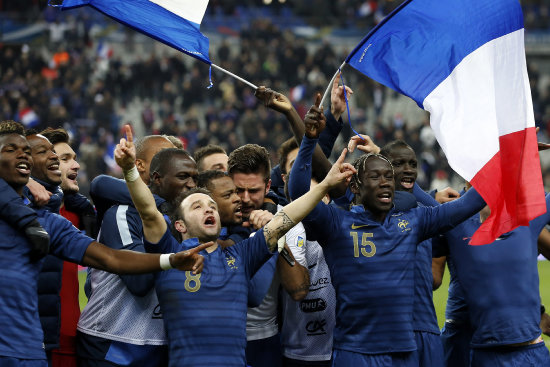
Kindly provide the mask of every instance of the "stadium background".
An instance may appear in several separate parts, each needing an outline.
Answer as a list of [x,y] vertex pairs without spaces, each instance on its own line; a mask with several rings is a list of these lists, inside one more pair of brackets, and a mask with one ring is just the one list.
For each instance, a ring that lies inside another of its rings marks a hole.
[[[285,119],[258,104],[251,88],[217,71],[212,72],[214,87],[208,90],[208,66],[116,23],[90,8],[83,8],[62,12],[41,0],[0,0],[0,119],[15,119],[30,127],[62,126],[70,132],[82,168],[78,176],[82,193],[88,194],[89,180],[101,173],[121,175],[111,155],[124,123],[131,122],[138,136],[154,133],[170,134],[180,137],[189,151],[209,143],[221,144],[228,152],[245,143],[257,143],[270,149],[273,164],[277,164],[276,148],[290,136]],[[210,38],[210,57],[213,62],[257,85],[265,85],[288,96],[303,117],[316,92],[323,93],[333,73],[361,38],[403,0],[211,0],[200,29]],[[451,170],[428,125],[428,116],[410,100],[347,68],[344,72],[346,82],[355,92],[350,102],[352,124],[357,131],[368,133],[379,145],[396,138],[403,138],[415,149],[421,163],[418,181],[426,189],[452,187],[460,189],[463,182]],[[540,127],[539,140],[548,143],[550,131],[550,0],[524,0],[525,39],[536,124]],[[545,260],[539,264],[542,302],[550,305],[550,265]],[[433,295],[441,326],[449,279],[447,273],[444,285]],[[546,191],[550,191],[550,151],[540,154]],[[346,125],[334,151],[339,151],[350,136],[350,129]]]

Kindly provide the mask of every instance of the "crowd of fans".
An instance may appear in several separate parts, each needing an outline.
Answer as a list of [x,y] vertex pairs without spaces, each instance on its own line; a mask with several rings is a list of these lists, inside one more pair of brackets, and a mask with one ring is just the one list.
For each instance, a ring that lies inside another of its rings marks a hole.
[[[252,88],[216,71],[212,72],[213,88],[208,89],[209,81],[208,65],[168,49],[150,46],[147,53],[133,41],[135,34],[88,8],[63,13],[48,7],[41,12],[30,6],[40,21],[48,21],[49,33],[38,41],[27,44],[5,45],[0,49],[0,119],[15,119],[30,127],[63,126],[71,132],[83,166],[81,178],[85,187],[88,180],[101,173],[117,171],[110,157],[123,123],[131,122],[144,134],[157,133],[179,136],[189,151],[209,143],[219,144],[229,152],[244,143],[256,143],[266,147],[272,154],[273,161],[277,164],[276,149],[291,135],[284,119],[259,104]],[[336,69],[351,50],[329,42],[312,42],[264,17],[244,26],[237,37],[212,38],[210,50],[212,61],[257,85],[265,85],[288,96],[303,117],[316,92],[323,93]],[[405,103],[403,97],[348,68],[344,70],[345,81],[355,92],[350,101],[351,125],[359,132],[367,132],[380,146],[395,138],[403,138],[420,154],[422,165],[419,181],[425,188],[460,183],[446,162],[429,127],[427,115],[417,111],[411,114],[410,103]],[[360,19],[361,8],[370,7],[369,16],[377,14],[385,15],[401,1],[366,1],[346,0],[331,2],[329,6],[315,5],[313,0],[292,4],[274,2],[272,6],[291,8],[294,15],[306,15],[304,9],[314,9],[307,19],[326,19],[325,11],[335,15],[333,19]],[[547,140],[550,116],[550,87],[541,85],[545,76],[533,65],[530,72],[536,121],[541,128],[540,140]],[[527,26],[539,27],[550,22],[541,22],[548,15],[548,1],[524,1]],[[247,6],[262,6],[253,2],[210,1],[208,14],[236,15]],[[124,39],[121,43],[104,42],[104,36],[112,29],[123,30]],[[345,127],[340,145],[354,132]],[[102,21],[100,33],[93,25]],[[372,18],[371,27],[379,20]]]

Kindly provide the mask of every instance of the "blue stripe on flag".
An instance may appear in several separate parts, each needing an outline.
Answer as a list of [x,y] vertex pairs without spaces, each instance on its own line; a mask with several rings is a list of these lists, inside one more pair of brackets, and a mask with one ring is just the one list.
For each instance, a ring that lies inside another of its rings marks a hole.
[[200,60],[211,65],[208,54],[209,46],[209,39],[200,32],[200,24],[195,23],[179,16],[152,2],[145,0],[64,0],[62,7],[63,10],[85,5],[89,5],[108,16],[153,38]]
[[442,82],[465,57],[489,41],[523,28],[523,17],[519,1],[515,0],[408,0],[387,17],[365,37],[347,58],[346,62],[367,76],[395,90],[412,98],[421,107],[426,96]]

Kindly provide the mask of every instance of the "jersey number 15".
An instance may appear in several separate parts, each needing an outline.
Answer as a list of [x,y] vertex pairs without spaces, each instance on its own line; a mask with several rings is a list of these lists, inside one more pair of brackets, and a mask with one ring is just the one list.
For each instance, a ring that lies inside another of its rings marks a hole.
[[373,233],[362,233],[361,246],[359,246],[358,236],[358,232],[352,231],[350,234],[353,240],[354,248],[354,257],[360,257],[359,253],[366,257],[371,257],[375,255],[376,251],[375,243],[367,239],[373,237]]

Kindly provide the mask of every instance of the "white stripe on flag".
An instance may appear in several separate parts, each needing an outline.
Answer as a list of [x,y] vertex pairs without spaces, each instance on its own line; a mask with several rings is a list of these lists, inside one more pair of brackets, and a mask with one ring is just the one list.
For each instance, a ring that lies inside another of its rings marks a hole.
[[523,28],[486,43],[463,59],[447,78],[430,93],[423,102],[425,109],[431,113],[431,124],[438,141],[448,158],[450,166],[466,180],[471,180],[475,175],[499,150],[499,136],[523,130],[534,125],[534,117],[529,82],[526,69]]
[[177,15],[182,18],[186,19],[200,25],[205,13],[208,4],[208,0],[148,0],[156,4]]

